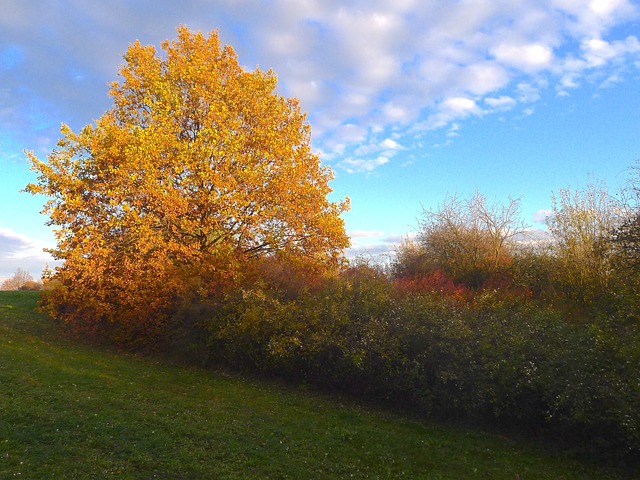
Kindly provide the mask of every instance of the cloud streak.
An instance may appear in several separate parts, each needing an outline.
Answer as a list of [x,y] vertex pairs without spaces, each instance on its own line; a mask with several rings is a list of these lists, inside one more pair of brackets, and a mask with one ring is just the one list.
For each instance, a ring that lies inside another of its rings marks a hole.
[[352,242],[351,246],[346,253],[348,258],[354,259],[360,257],[369,257],[381,262],[386,262],[394,256],[397,249],[404,239],[415,238],[415,233],[411,234],[394,234],[396,233],[387,234],[382,231],[362,231],[358,230],[348,232]]

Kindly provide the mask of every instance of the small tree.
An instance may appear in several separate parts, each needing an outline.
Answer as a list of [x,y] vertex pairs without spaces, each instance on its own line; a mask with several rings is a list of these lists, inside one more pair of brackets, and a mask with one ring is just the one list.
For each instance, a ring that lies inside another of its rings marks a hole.
[[24,270],[18,268],[15,273],[11,278],[5,280],[2,284],[0,288],[2,290],[19,290],[29,282],[33,282],[33,278],[31,274]]
[[429,268],[425,263],[425,259],[419,244],[414,240],[408,237],[403,239],[397,247],[391,263],[392,274],[397,278],[411,277],[415,277],[425,273]]
[[479,287],[490,277],[503,273],[511,258],[511,251],[515,246],[517,236],[525,232],[526,226],[520,218],[520,200],[510,198],[507,204],[489,204],[483,195],[477,192],[465,201],[456,196],[447,196],[437,210],[424,210],[417,241],[422,258],[422,262],[417,262],[415,250],[402,252],[402,255],[411,257],[413,264],[421,264],[428,270],[440,270],[457,281],[471,287]]
[[41,273],[41,279],[43,283],[49,281],[53,278],[54,274],[53,270],[49,267],[48,262],[43,269]]
[[584,306],[592,305],[606,292],[613,271],[611,262],[613,250],[610,240],[612,232],[617,228],[624,216],[617,201],[609,193],[604,182],[590,182],[585,189],[561,189],[558,194],[552,197],[552,213],[546,221],[554,240],[552,244],[557,266],[551,275],[564,291],[565,296]]

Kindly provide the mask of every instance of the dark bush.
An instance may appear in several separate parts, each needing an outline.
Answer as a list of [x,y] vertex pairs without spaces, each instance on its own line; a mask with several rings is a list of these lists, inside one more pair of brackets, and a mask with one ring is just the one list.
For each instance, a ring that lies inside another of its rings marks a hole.
[[273,286],[254,281],[250,288],[240,289],[206,301],[187,303],[176,313],[172,337],[189,356],[207,364],[223,363],[232,367],[257,371],[397,405],[431,416],[464,419],[497,425],[532,436],[545,435],[583,453],[619,461],[640,460],[640,386],[637,366],[640,359],[640,339],[631,329],[622,334],[616,321],[588,325],[567,323],[558,312],[542,307],[528,296],[503,295],[499,290],[484,290],[471,298],[395,287],[394,283],[374,268],[358,267],[314,290],[283,296],[273,295]]

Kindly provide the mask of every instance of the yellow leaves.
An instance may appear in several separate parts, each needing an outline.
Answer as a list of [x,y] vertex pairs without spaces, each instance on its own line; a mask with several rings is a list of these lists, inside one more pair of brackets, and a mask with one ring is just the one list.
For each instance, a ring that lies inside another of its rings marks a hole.
[[[326,198],[333,175],[311,151],[309,127],[296,99],[286,99],[276,94],[277,79],[273,72],[243,71],[232,48],[221,47],[216,31],[207,36],[179,27],[177,40],[162,43],[163,56],[152,47],[135,42],[125,54],[125,64],[120,71],[121,81],[111,84],[112,107],[93,125],[89,125],[76,134],[63,123],[59,145],[44,163],[27,151],[32,167],[39,175],[38,182],[27,186],[27,191],[51,196],[47,208],[52,224],[59,228],[57,256],[66,261],[61,277],[70,287],[65,294],[79,302],[94,289],[106,300],[92,304],[96,314],[115,319],[135,302],[151,302],[159,308],[184,286],[183,277],[225,271],[232,278],[250,256],[281,254],[316,271],[333,268],[348,241],[340,215],[349,208],[349,199],[332,203]],[[153,285],[159,291],[152,300],[139,294],[143,284]],[[142,322],[150,314],[138,310]],[[115,311],[100,310],[110,305]]]

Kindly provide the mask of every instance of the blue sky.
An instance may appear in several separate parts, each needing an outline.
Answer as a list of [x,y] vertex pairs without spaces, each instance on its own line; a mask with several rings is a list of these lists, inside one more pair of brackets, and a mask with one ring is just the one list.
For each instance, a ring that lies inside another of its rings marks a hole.
[[330,0],[185,0],[181,1],[3,0],[0,21],[0,203],[0,279],[10,276],[19,266],[37,276],[50,257],[41,250],[54,245],[54,236],[40,213],[44,199],[18,192],[33,178],[23,152],[32,149],[42,159],[54,148],[61,121],[77,129],[95,120],[110,106],[107,83],[116,80],[123,53],[134,40],[156,45],[176,35],[175,28],[181,24],[206,33],[218,28],[222,41],[233,46],[246,68],[274,69],[282,95],[298,97],[311,125],[314,147],[335,172],[333,198],[351,197],[352,210],[344,216],[353,244],[349,254],[389,254],[402,236],[414,233],[422,208],[436,208],[447,194],[470,195],[476,188],[494,202],[521,197],[523,218],[534,229],[543,228],[542,216],[551,206],[551,194],[562,188],[584,186],[590,178],[605,179],[612,191],[628,177],[628,170],[640,157],[640,4],[627,0],[412,0],[339,2]]

